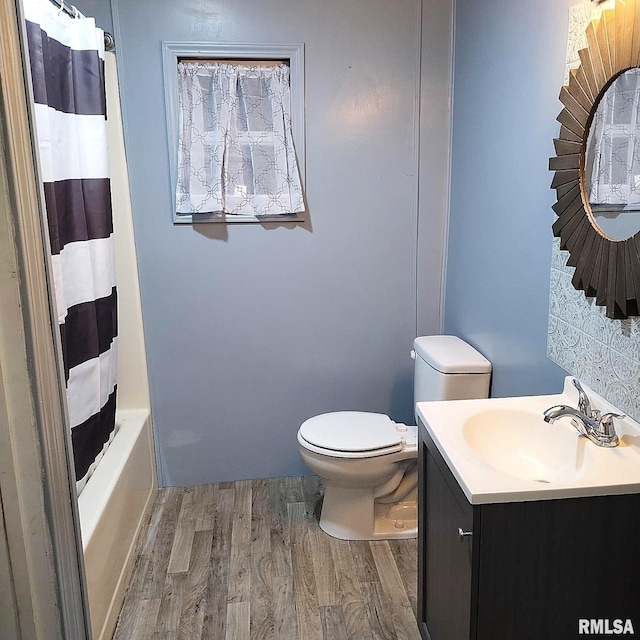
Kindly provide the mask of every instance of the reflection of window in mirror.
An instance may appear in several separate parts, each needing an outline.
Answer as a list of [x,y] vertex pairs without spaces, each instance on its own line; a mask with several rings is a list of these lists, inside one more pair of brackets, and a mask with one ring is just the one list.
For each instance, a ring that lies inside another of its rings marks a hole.
[[589,132],[585,154],[585,179],[591,212],[594,220],[604,233],[615,240],[623,240],[636,234],[640,229],[640,69],[634,68],[620,74],[607,90],[597,106]]

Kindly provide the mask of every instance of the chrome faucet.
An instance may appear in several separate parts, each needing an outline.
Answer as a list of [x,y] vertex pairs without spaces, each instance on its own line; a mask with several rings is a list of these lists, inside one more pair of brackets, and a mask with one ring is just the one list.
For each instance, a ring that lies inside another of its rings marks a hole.
[[579,382],[573,377],[572,382],[578,391],[579,395],[578,402],[578,410],[585,415],[589,417],[597,417],[597,410],[592,410],[589,398]]
[[570,416],[575,428],[595,444],[602,447],[616,447],[620,442],[615,430],[613,418],[625,418],[624,414],[608,413],[602,415],[600,411],[591,408],[589,398],[578,381],[574,378],[572,382],[579,392],[578,409],[565,405],[559,405],[551,407],[544,412],[544,420],[550,424],[561,417]]

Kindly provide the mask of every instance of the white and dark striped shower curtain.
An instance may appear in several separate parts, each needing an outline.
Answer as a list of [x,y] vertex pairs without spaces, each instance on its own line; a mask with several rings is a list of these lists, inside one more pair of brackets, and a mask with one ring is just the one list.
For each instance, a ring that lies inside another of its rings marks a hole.
[[90,18],[68,16],[48,0],[25,0],[24,6],[35,106],[35,122],[51,247],[56,303],[61,336],[76,477],[80,487],[110,439],[115,423],[117,356],[117,313],[110,185],[108,170],[103,33]]

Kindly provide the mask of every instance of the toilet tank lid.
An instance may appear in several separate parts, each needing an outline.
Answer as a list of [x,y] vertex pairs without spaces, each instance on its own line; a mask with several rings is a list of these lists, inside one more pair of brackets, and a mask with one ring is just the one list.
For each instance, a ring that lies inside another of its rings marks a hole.
[[491,363],[474,348],[456,336],[443,335],[417,337],[414,341],[414,348],[416,353],[431,366],[439,372],[447,374],[476,373],[491,373]]

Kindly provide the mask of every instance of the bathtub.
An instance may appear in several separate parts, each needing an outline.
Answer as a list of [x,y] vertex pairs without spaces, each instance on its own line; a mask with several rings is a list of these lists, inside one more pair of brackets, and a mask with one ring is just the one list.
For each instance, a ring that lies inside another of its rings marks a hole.
[[92,630],[94,640],[108,640],[112,636],[135,560],[138,534],[146,523],[156,490],[156,478],[153,439],[149,410],[130,409],[116,412],[117,434],[80,494],[78,502]]

